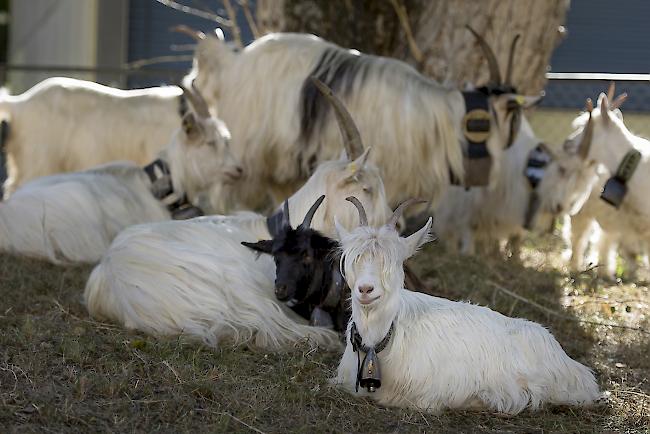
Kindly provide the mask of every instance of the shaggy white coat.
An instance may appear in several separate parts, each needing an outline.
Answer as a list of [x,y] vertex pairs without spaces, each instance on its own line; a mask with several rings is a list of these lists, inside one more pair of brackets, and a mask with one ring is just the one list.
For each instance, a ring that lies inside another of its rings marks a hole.
[[[407,238],[400,238],[395,230],[384,226],[380,228],[360,227],[349,233],[343,228],[338,228],[342,244],[342,268],[352,292],[352,316],[365,345],[373,346],[383,338],[394,321],[395,327],[390,344],[378,355],[381,371],[381,386],[374,394],[359,390],[358,395],[368,395],[383,405],[415,408],[435,412],[446,409],[486,408],[493,411],[515,414],[527,408],[535,409],[546,403],[581,405],[589,404],[599,397],[598,386],[591,371],[568,356],[550,333],[540,325],[523,319],[509,318],[487,308],[411,292],[404,289],[403,262],[422,244],[427,241],[431,224],[431,219],[420,231]],[[357,356],[350,345],[348,328],[348,342],[338,368],[337,382],[353,394],[357,370]],[[369,295],[362,294],[358,288],[369,285],[375,288]]]
[[[588,157],[588,162],[597,162],[604,169],[586,205],[571,217],[571,244],[572,248],[571,265],[574,270],[583,270],[585,266],[584,260],[589,231],[595,221],[603,231],[599,244],[598,272],[605,277],[613,277],[615,273],[615,246],[622,244],[635,253],[644,252],[650,237],[650,202],[647,195],[647,187],[650,182],[650,140],[634,135],[627,129],[619,110],[610,110],[607,96],[601,94],[598,100],[598,106],[592,111],[592,121],[594,125],[592,143]],[[600,193],[605,182],[616,170],[626,153],[631,149],[635,149],[642,153],[642,159],[632,177],[627,184],[629,190],[618,210],[600,199]],[[581,140],[588,116],[585,112],[574,121],[575,132],[568,141],[568,146],[573,146]]]
[[[431,198],[435,202],[449,183],[450,169],[459,179],[463,179],[462,143],[466,143],[461,131],[461,121],[465,113],[465,105],[460,90],[445,87],[419,73],[408,64],[395,59],[360,54],[353,50],[346,50],[313,35],[303,34],[280,33],[265,35],[237,53],[217,38],[208,36],[198,44],[193,71],[188,79],[195,78],[198,87],[212,105],[219,106],[219,112],[233,133],[233,148],[250,176],[247,182],[237,186],[236,193],[216,195],[241,201],[246,207],[258,206],[262,191],[269,190],[276,204],[296,190],[310,172],[310,165],[337,157],[340,147],[340,134],[333,116],[329,115],[323,128],[306,144],[300,138],[301,102],[300,97],[303,84],[318,62],[325,50],[333,50],[340,55],[350,53],[359,55],[362,70],[353,81],[344,81],[342,86],[349,91],[337,92],[358,125],[364,143],[373,143],[372,158],[388,181],[386,190],[389,203],[395,203],[407,197]],[[492,175],[497,173],[506,132],[498,128],[509,123],[500,109],[512,95],[490,98],[501,118],[492,127],[494,132],[488,141],[488,150],[495,158]],[[230,208],[224,202],[219,208],[220,213]]]
[[[458,250],[463,254],[476,254],[477,243],[490,249],[482,253],[493,253],[493,249],[505,244],[509,239],[512,256],[516,259],[519,255],[519,242],[525,233],[524,224],[532,189],[524,174],[530,152],[540,143],[526,119],[523,118],[520,132],[512,146],[502,153],[501,170],[498,175],[494,188],[472,188],[468,190],[462,187],[452,186],[445,193],[435,210],[434,231],[448,246],[452,251]],[[594,181],[593,170],[585,169],[582,161],[574,154],[555,149],[554,154],[555,158],[546,167],[544,175],[537,188],[541,203],[537,214],[532,221],[541,227],[543,222],[562,212],[582,205],[590,193]]]
[[[156,335],[187,334],[215,347],[224,338],[271,350],[288,349],[302,338],[310,338],[312,343],[328,347],[337,346],[338,338],[334,331],[312,327],[275,299],[274,290],[275,268],[273,260],[269,255],[260,255],[241,245],[242,241],[254,242],[270,238],[264,216],[250,212],[228,217],[221,216],[134,226],[123,231],[115,240],[98,266],[93,271],[85,288],[85,301],[92,317],[109,319],[130,328]],[[356,225],[358,216],[342,198],[352,194],[357,195],[368,207],[371,222],[385,221],[389,213],[382,182],[376,167],[365,161],[364,154],[354,163],[343,160],[322,163],[306,184],[289,199],[291,223],[294,227],[300,224],[304,215],[318,197],[325,194],[326,199],[314,216],[311,226],[329,236],[334,236],[333,214],[339,215],[342,223],[350,227]]]
[[[97,262],[120,230],[133,224],[171,219],[171,215],[162,202],[156,199],[151,192],[151,182],[142,168],[131,162],[115,162],[82,172],[54,175],[37,179],[22,186],[7,200],[0,203],[0,251],[41,258],[56,263],[83,262]],[[231,172],[236,164],[225,141],[227,132],[221,123],[214,119],[200,121],[204,132],[200,143],[189,143],[183,130],[179,130],[160,157],[169,164],[174,190],[177,195],[187,194],[190,201],[195,200],[198,194]]]
[[181,89],[174,86],[134,90],[121,90],[86,81],[60,77],[46,79],[20,95],[12,96],[5,93],[0,96],[0,118],[8,119],[10,126],[6,147],[8,162],[8,178],[4,185],[7,197],[21,185],[29,180],[58,173],[85,170],[101,164],[121,160],[130,160],[142,165],[151,161],[165,146],[180,123],[179,105]]

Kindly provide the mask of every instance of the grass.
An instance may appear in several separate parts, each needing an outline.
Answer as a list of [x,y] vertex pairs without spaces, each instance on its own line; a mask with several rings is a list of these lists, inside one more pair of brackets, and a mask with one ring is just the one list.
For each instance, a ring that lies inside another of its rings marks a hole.
[[[415,411],[379,407],[368,400],[356,399],[327,384],[336,366],[338,354],[309,350],[302,342],[288,353],[274,354],[226,345],[215,349],[182,338],[160,339],[90,320],[80,298],[90,267],[58,267],[42,262],[5,255],[0,257],[0,425],[7,432],[129,431],[134,432],[170,431],[175,432],[496,432],[529,433],[564,432],[648,432],[650,424],[650,336],[637,331],[581,322],[613,323],[650,329],[648,314],[650,294],[645,284],[610,284],[597,279],[592,270],[573,277],[561,271],[556,240],[531,240],[521,265],[494,258],[484,260],[447,255],[440,246],[430,246],[416,257],[413,265],[442,296],[488,305],[508,315],[530,318],[548,326],[571,356],[595,369],[602,389],[611,392],[604,405],[589,409],[553,407],[512,417],[481,412],[446,412],[436,416]],[[545,307],[546,311],[502,292],[494,283]]]

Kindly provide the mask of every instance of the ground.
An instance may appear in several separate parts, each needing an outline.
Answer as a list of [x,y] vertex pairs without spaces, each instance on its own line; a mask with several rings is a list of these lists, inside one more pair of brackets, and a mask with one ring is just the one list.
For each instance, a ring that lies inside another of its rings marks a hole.
[[[650,329],[649,315],[650,293],[644,284],[607,283],[596,278],[593,270],[571,276],[562,270],[556,238],[548,239],[529,241],[521,265],[496,258],[483,260],[447,255],[441,246],[431,245],[418,255],[413,266],[440,295],[487,305],[506,314],[536,320],[550,329],[571,356],[594,369],[602,389],[610,393],[604,403],[594,408],[547,407],[537,412],[528,412],[512,417],[481,412],[448,412],[438,415],[376,406],[369,400],[356,399],[327,384],[338,361],[338,354],[310,350],[303,342],[285,354],[271,354],[247,348],[225,345],[216,349],[183,338],[159,339],[91,320],[82,303],[82,291],[91,267],[57,267],[42,262],[5,255],[0,257],[0,425],[10,432],[123,431],[136,432],[425,432],[511,432],[515,433],[578,432],[648,432],[650,424],[650,335],[632,328]],[[619,324],[633,329],[611,327],[593,323]]]

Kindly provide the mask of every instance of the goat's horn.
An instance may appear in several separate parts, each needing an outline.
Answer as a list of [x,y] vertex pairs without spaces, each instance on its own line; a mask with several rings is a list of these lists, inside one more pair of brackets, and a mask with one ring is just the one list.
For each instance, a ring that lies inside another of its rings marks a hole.
[[497,59],[493,51],[484,38],[480,35],[470,26],[466,24],[466,27],[474,36],[477,40],[483,51],[486,58],[488,62],[490,73],[490,78],[493,84],[497,85],[502,84],[501,77],[498,64]]
[[393,214],[389,220],[386,225],[395,228],[398,220],[402,215],[405,209],[414,204],[423,203],[427,201],[420,199],[410,198],[401,203],[394,211]]
[[359,131],[353,119],[345,106],[338,97],[334,94],[330,88],[317,78],[312,76],[311,79],[312,82],[329,102],[332,106],[342,135],[346,152],[348,157],[351,161],[356,159],[363,153],[364,149]]
[[514,56],[516,49],[516,47],[521,35],[517,34],[513,40],[510,49],[507,67],[505,79],[505,83],[504,84],[512,86],[512,77],[514,61]]
[[195,108],[200,116],[204,118],[209,118],[211,117],[208,104],[201,93],[196,86],[195,79],[192,82],[192,88],[194,93],[196,97],[196,104],[199,104]]
[[284,203],[283,210],[283,222],[285,226],[291,226],[290,220],[289,207],[289,203],[287,198]]
[[196,113],[199,117],[204,118],[211,117],[205,101],[200,98],[199,97],[193,82],[192,83],[192,91],[181,84],[178,85],[183,91],[184,95],[190,103]]
[[303,221],[301,225],[304,229],[310,228],[313,217],[325,198],[325,195],[321,195],[315,202],[311,207],[305,216]]
[[611,104],[611,109],[613,110],[619,108],[626,100],[628,96],[627,93],[623,93],[617,97],[616,98]]
[[360,226],[368,226],[368,222],[367,215],[362,203],[355,197],[353,196],[348,196],[350,197],[346,197],[346,200],[352,203],[357,209],[359,214]]
[[589,117],[587,123],[584,128],[583,137],[578,149],[578,153],[583,160],[586,159],[589,153],[591,145],[593,133],[593,121],[592,119],[593,103],[591,99],[588,98],[586,108],[589,114]]
[[613,81],[611,81],[609,86],[607,94],[607,98],[610,103],[614,100],[615,94],[615,82]]
[[206,35],[202,32],[191,28],[185,25],[178,25],[169,28],[169,31],[181,33],[185,34],[189,36],[195,40],[198,41],[205,39]]

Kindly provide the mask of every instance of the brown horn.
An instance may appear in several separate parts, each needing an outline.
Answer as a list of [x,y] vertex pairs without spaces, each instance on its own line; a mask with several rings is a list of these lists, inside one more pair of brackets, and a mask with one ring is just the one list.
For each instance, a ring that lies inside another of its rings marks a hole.
[[611,109],[613,110],[619,108],[626,100],[628,96],[627,93],[623,93],[617,97],[616,98],[611,104]]
[[398,220],[402,215],[405,209],[412,205],[420,203],[424,203],[427,201],[420,199],[410,198],[401,203],[395,210],[386,225],[395,228]]
[[311,79],[312,82],[329,102],[332,106],[342,135],[346,152],[349,160],[353,161],[363,153],[364,149],[359,131],[353,119],[347,109],[338,97],[334,94],[330,88],[317,78],[312,76]]
[[476,32],[470,25],[466,25],[466,27],[474,36],[478,42],[481,47],[488,62],[490,73],[490,79],[493,84],[498,85],[502,84],[501,77],[498,64],[497,59],[493,51],[483,37]]
[[368,221],[366,212],[362,204],[357,198],[353,196],[348,196],[350,197],[346,197],[346,200],[352,203],[357,209],[359,214],[360,226],[368,226]]
[[195,30],[185,25],[178,25],[169,28],[169,31],[185,34],[197,41],[203,40],[207,36],[203,32]]
[[609,102],[611,102],[614,100],[615,94],[615,83],[616,82],[612,81],[609,86],[607,94],[607,99],[608,97]]
[[[209,111],[206,111],[208,106],[203,106],[202,102],[199,98],[195,92],[187,88],[180,83],[179,86],[183,91],[184,96],[185,96],[196,113],[200,117],[205,118],[210,116]],[[194,88],[193,82],[191,87]]]
[[593,103],[591,99],[587,99],[586,109],[589,113],[589,117],[587,122],[584,128],[582,140],[578,149],[578,153],[583,160],[586,159],[589,153],[591,145],[593,133],[593,121],[592,119]]
[[505,80],[504,84],[512,86],[512,77],[514,60],[514,56],[516,49],[516,47],[521,35],[517,34],[513,40],[510,49],[506,73]]
[[193,80],[191,85],[194,93],[196,97],[196,102],[199,106],[195,108],[200,116],[207,119],[211,117],[208,104],[201,93],[196,86],[195,80]]
[[325,198],[325,195],[321,195],[315,202],[311,207],[305,216],[303,221],[301,225],[300,226],[305,229],[310,228],[311,223],[314,215],[322,203]]

